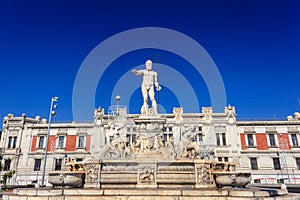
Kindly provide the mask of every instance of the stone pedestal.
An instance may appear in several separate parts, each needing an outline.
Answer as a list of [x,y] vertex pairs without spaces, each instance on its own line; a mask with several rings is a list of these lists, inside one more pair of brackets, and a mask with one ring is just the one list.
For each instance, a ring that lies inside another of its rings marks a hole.
[[159,115],[142,115],[137,118],[134,118],[134,121],[136,124],[147,123],[147,124],[150,123],[165,124],[166,120],[166,118],[164,118]]
[[93,159],[95,158],[88,160],[87,160],[85,164],[86,175],[85,178],[85,183],[84,187],[87,188],[100,188],[100,178],[101,162],[97,159]]
[[210,188],[215,187],[215,184],[212,173],[211,172],[211,161],[205,160],[195,160],[195,179],[196,185],[195,183],[195,188]]

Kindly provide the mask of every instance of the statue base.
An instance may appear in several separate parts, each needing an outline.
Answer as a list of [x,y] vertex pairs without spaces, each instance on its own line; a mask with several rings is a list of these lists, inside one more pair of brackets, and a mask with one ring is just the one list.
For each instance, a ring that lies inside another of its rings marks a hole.
[[116,189],[111,188],[109,189],[94,189],[70,188],[72,189],[64,188],[17,188],[11,193],[4,193],[3,199],[15,200],[26,199],[34,200],[47,199],[66,199],[70,200],[91,199],[101,199],[105,200],[109,199],[114,200],[126,199],[145,200],[165,200],[184,199],[188,200],[197,199],[203,200],[210,199],[226,199],[230,200],[239,199],[247,200],[268,199],[273,199],[277,198],[283,200],[291,200],[289,199],[299,200],[300,198],[298,194],[281,194],[283,190],[279,189],[270,189],[266,190],[252,189],[219,189],[169,189],[146,188],[140,189],[126,189],[122,188]]
[[162,124],[166,123],[166,118],[162,118],[161,115],[157,114],[158,115],[141,115],[137,118],[134,118],[134,122],[137,124],[146,123],[155,123]]

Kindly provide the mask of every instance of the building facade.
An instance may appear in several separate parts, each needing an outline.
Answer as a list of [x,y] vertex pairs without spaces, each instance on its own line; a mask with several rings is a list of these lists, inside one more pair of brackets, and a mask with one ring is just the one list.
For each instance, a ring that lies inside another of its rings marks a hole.
[[[193,136],[193,140],[199,144],[200,149],[197,155],[202,158],[235,163],[238,170],[252,173],[252,183],[300,183],[300,117],[298,113],[284,121],[237,121],[234,106],[226,106],[223,113],[214,113],[211,107],[203,107],[201,113],[184,113],[183,108],[174,108],[172,114],[162,114],[158,116],[163,120],[162,144],[177,149],[185,131],[190,131]],[[35,183],[41,183],[46,146],[48,145],[46,168],[46,181],[48,172],[64,170],[66,162],[82,162],[91,158],[101,159],[105,158],[104,152],[110,138],[110,133],[116,131],[120,132],[120,136],[126,140],[128,147],[136,142],[140,130],[134,121],[141,116],[137,114],[128,114],[125,107],[120,107],[117,113],[105,114],[103,109],[96,109],[94,115],[94,121],[89,123],[51,123],[47,142],[48,123],[38,117],[29,119],[24,113],[21,117],[16,117],[11,114],[7,115],[4,119],[0,146],[2,155],[3,174],[10,172],[14,173],[6,184],[17,185],[23,185]]]

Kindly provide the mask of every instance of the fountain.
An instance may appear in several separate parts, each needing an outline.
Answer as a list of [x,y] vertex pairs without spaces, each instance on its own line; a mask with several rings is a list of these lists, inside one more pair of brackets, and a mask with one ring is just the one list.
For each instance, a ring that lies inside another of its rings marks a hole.
[[84,167],[82,163],[73,163],[69,162],[67,163],[66,164],[66,171],[54,172],[49,173],[48,176],[48,181],[54,186],[73,187],[82,187],[84,184],[84,180],[86,172],[84,171]]
[[[214,147],[201,145],[195,140],[195,127],[191,126],[183,128],[178,135],[171,135],[164,141],[164,131],[167,118],[157,113],[153,90],[155,85],[157,91],[161,89],[156,79],[157,75],[151,69],[151,62],[147,61],[147,70],[132,70],[135,75],[143,75],[142,91],[144,100],[141,110],[141,114],[132,119],[137,131],[135,136],[129,134],[126,128],[126,120],[115,119],[111,118],[106,126],[105,137],[106,142],[98,159],[92,158],[81,163],[67,163],[66,171],[49,173],[49,181],[55,188],[49,189],[45,188],[31,189],[15,189],[12,195],[6,195],[8,200],[20,199],[19,196],[30,197],[30,199],[66,199],[75,200],[88,198],[93,199],[209,199],[250,199],[267,199],[271,196],[286,195],[279,198],[284,199],[298,199],[294,196],[288,196],[286,190],[262,190],[246,187],[251,178],[251,174],[236,170],[235,163],[215,161],[212,157]],[[179,120],[183,109],[175,109],[175,120]],[[152,102],[152,109],[148,104],[148,96]],[[118,116],[119,107],[117,107],[116,116]]]

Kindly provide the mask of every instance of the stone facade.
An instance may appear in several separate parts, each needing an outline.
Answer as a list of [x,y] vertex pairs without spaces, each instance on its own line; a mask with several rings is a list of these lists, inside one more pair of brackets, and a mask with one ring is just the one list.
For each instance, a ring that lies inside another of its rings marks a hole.
[[[50,131],[48,146],[48,155],[46,169],[46,182],[48,172],[64,170],[66,162],[83,162],[94,159],[95,165],[85,166],[92,169],[90,175],[86,177],[86,185],[94,185],[98,180],[109,181],[107,177],[111,178],[111,169],[115,164],[111,162],[102,168],[104,173],[102,178],[95,167],[101,165],[98,161],[108,157],[117,159],[128,158],[134,159],[139,157],[139,152],[143,152],[143,155],[154,156],[153,152],[158,150],[162,153],[155,159],[163,160],[167,157],[188,159],[203,158],[209,160],[230,162],[234,163],[237,169],[246,172],[252,172],[252,182],[275,183],[280,180],[286,183],[300,183],[300,121],[297,114],[285,121],[238,121],[236,117],[235,108],[227,105],[223,113],[214,113],[211,107],[203,108],[201,113],[184,113],[183,108],[174,108],[173,113],[160,115],[159,119],[153,119],[156,127],[160,127],[160,130],[152,130],[151,126],[143,127],[146,119],[136,114],[126,114],[126,108],[122,108],[122,115],[115,116],[104,114],[104,109],[96,109],[94,115],[94,121],[89,123],[52,123]],[[17,184],[22,185],[41,182],[42,171],[48,124],[38,117],[34,119],[26,117],[24,113],[21,117],[15,117],[10,114],[4,118],[0,147],[2,151],[3,158],[2,162],[5,172],[14,171],[13,177],[9,180],[8,184]],[[156,163],[133,163],[125,169],[138,171],[138,176],[129,176],[124,178],[134,185],[156,187],[157,183],[164,174]],[[200,186],[212,179],[205,171],[209,166],[204,163],[197,163],[193,169],[197,179],[192,183]],[[143,137],[136,138],[138,133],[144,132]],[[147,135],[147,131],[153,133],[158,133],[153,135]],[[115,121],[122,122],[121,126]]]

